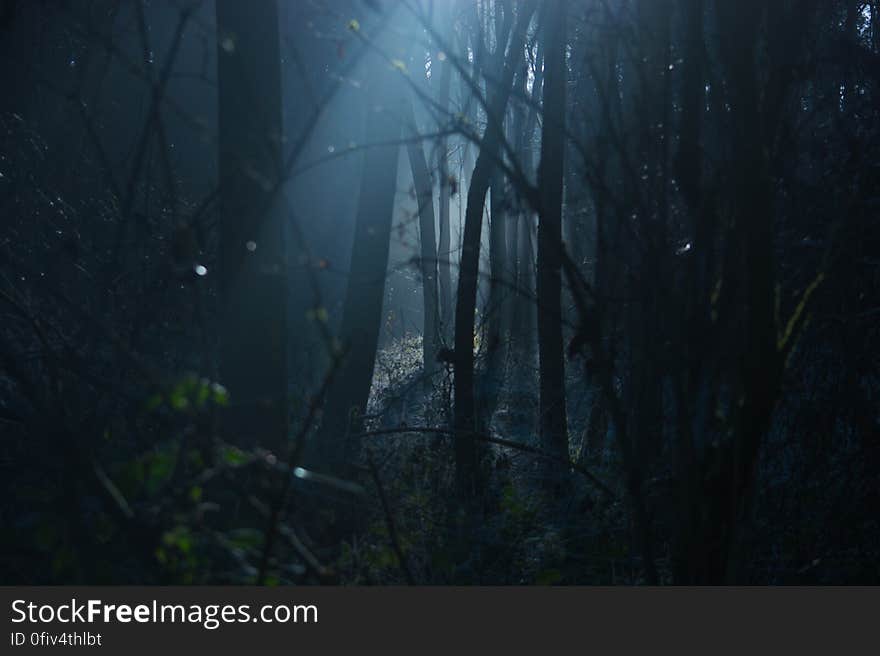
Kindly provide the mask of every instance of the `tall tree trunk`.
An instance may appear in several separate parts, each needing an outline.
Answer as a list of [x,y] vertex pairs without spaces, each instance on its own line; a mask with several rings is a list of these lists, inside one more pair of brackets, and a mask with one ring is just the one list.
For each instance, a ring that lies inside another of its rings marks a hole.
[[710,576],[718,582],[734,582],[736,560],[734,555],[745,508],[750,498],[760,444],[769,427],[779,388],[782,366],[777,350],[774,302],[774,207],[770,174],[766,153],[770,135],[756,126],[764,126],[754,55],[757,51],[763,2],[749,0],[741,13],[725,9],[721,14],[728,31],[721,38],[721,49],[728,75],[733,111],[732,180],[736,195],[732,202],[735,238],[730,243],[743,246],[741,265],[745,274],[745,329],[741,367],[735,376],[740,377],[743,394],[733,441],[726,450],[722,471],[723,497],[729,500],[713,528],[723,536],[717,554],[720,560],[710,564]]
[[680,509],[676,516],[672,566],[674,581],[681,583],[693,582],[692,569],[698,558],[690,551],[699,546],[692,539],[699,520],[693,500],[699,494],[694,434],[691,428],[701,384],[701,370],[705,366],[702,348],[710,334],[709,315],[709,290],[710,256],[714,242],[714,224],[709,213],[703,210],[701,134],[705,102],[702,61],[704,0],[682,0],[684,65],[681,92],[682,117],[676,167],[680,188],[690,216],[693,254],[688,264],[689,292],[684,299],[678,329],[670,332],[680,338],[679,348],[685,356],[680,368],[676,404],[679,416],[676,428],[675,465],[677,472],[676,506]]
[[518,286],[520,293],[520,302],[518,306],[515,337],[513,339],[513,346],[519,349],[526,366],[531,373],[529,378],[532,382],[536,357],[537,307],[535,298],[536,292],[536,223],[534,214],[531,208],[527,207],[518,219]]
[[[734,391],[738,402],[729,412],[716,445],[699,453],[689,476],[692,488],[679,512],[689,520],[674,546],[677,583],[736,583],[737,546],[752,498],[760,446],[770,426],[781,383],[784,360],[777,343],[778,330],[774,306],[776,281],[774,271],[774,198],[768,145],[775,142],[777,108],[782,106],[791,79],[788,75],[800,44],[796,38],[787,43],[781,30],[792,29],[792,13],[773,3],[767,5],[751,0],[735,9],[720,1],[716,6],[718,24],[720,61],[726,84],[731,121],[728,147],[731,154],[726,183],[731,192],[725,198],[729,217],[723,276],[719,284],[719,324],[732,323],[740,328],[733,334],[724,335],[723,347],[730,356],[727,366],[712,374],[721,377]],[[765,17],[773,28],[774,37],[786,47],[769,44],[770,82],[762,89],[755,58]],[[777,81],[773,76],[780,71],[784,73]]]
[[[859,17],[864,3],[860,0],[846,0],[846,16],[844,26],[844,39],[847,47],[854,52],[858,48],[859,32]],[[854,103],[857,97],[856,88],[858,76],[851,71],[844,75],[842,82],[843,92],[840,102],[844,112],[852,113]]]
[[[329,389],[319,440],[328,465],[337,473],[344,474],[359,446],[349,440],[349,435],[361,431],[373,375],[380,330],[397,178],[399,145],[373,146],[365,152],[348,281],[339,336],[346,353]],[[383,60],[368,93],[366,105],[370,110],[366,121],[374,141],[386,144],[400,140],[402,133],[403,93],[399,74]]]
[[[520,207],[515,194],[515,190],[511,190],[509,201],[506,235],[506,256],[509,272],[509,279],[511,286],[508,296],[506,321],[509,341],[508,353],[514,344],[516,328],[515,323],[518,317],[518,307],[521,295],[520,287],[519,242],[519,225]],[[525,110],[521,103],[517,103],[512,110],[508,140],[512,145],[514,153],[524,170],[527,170],[522,159],[524,144]],[[526,68],[525,61],[522,61],[516,77],[515,88],[525,93],[525,86]]]
[[[496,85],[489,84],[488,124],[482,140],[468,191],[456,304],[454,347],[454,411],[456,475],[459,492],[463,495],[473,494],[478,486],[478,457],[475,433],[479,428],[474,396],[474,318],[476,307],[480,245],[485,202],[502,137],[502,117],[505,111],[511,90],[516,62],[524,46],[526,30],[534,8],[530,4],[520,7],[509,50],[509,60],[496,68],[503,69]],[[499,63],[505,62],[503,47],[499,47]]]
[[417,197],[420,234],[420,266],[423,290],[423,372],[426,384],[430,386],[433,373],[436,368],[439,339],[438,308],[437,253],[433,196],[433,186],[421,142],[417,140],[419,136],[411,100],[406,100],[405,105],[406,117],[411,137],[407,144],[407,151]]
[[505,361],[507,297],[507,286],[509,282],[506,238],[508,217],[506,208],[507,196],[505,189],[505,177],[501,169],[496,169],[491,178],[489,253],[491,270],[488,301],[486,305],[485,368],[481,383],[482,390],[480,394],[486,423],[490,423],[497,401],[500,387],[503,381],[503,366]]
[[[437,156],[438,160],[439,198],[438,211],[439,217],[439,241],[437,254],[438,266],[440,334],[444,341],[451,335],[454,313],[452,298],[451,255],[451,234],[450,207],[452,184],[450,177],[448,143],[447,137],[443,136],[438,140]],[[438,88],[438,104],[440,112],[448,112],[450,104],[450,94],[453,65],[447,59],[443,61],[436,60],[439,67]],[[453,22],[451,16],[447,23],[451,31]]]
[[627,261],[631,269],[626,297],[633,300],[626,304],[627,370],[624,387],[628,406],[630,435],[625,437],[631,442],[637,466],[646,476],[662,451],[663,409],[661,395],[662,379],[657,342],[665,343],[664,311],[660,306],[668,248],[667,242],[667,148],[669,69],[669,32],[672,7],[670,0],[639,0],[637,7],[637,31],[644,74],[633,76],[631,88],[634,116],[639,122],[637,153],[641,179],[633,184],[632,196],[639,200],[633,209],[639,217],[640,234],[627,240]]
[[[517,349],[527,366],[531,371],[535,360],[537,310],[535,302],[535,229],[534,213],[530,204],[520,201],[520,214],[516,221],[517,294],[512,301],[513,306],[512,315],[516,318],[511,323],[511,346]],[[524,125],[517,129],[516,151],[523,171],[530,175],[534,165],[532,148],[537,122],[537,107],[542,94],[543,84],[543,50],[539,47],[536,58],[533,82],[530,98],[532,102],[527,114],[524,118]],[[523,82],[522,93],[527,94],[526,81],[528,76],[527,70],[523,72]]]
[[218,48],[218,81],[220,245],[220,275],[224,314],[220,332],[220,375],[230,394],[230,405],[224,421],[228,438],[250,445],[258,443],[275,450],[285,442],[287,431],[287,382],[286,275],[283,218],[274,200],[281,170],[281,149],[282,137],[280,59],[276,1],[262,0],[245,5],[237,0],[217,0],[216,7]]
[[[600,35],[604,58],[592,67],[599,116],[593,137],[597,163],[596,180],[592,190],[596,219],[596,260],[595,277],[596,303],[584,334],[594,355],[599,354],[600,359],[591,369],[590,377],[595,383],[601,402],[595,422],[591,421],[594,439],[602,439],[598,433],[606,423],[612,427],[625,472],[627,490],[633,518],[633,536],[637,551],[642,556],[645,579],[649,584],[656,584],[658,579],[653,553],[652,527],[644,492],[644,475],[630,439],[629,414],[619,389],[614,371],[616,363],[613,354],[609,357],[607,341],[617,339],[626,326],[619,299],[627,294],[627,237],[633,234],[626,229],[630,220],[631,192],[623,182],[626,156],[625,146],[610,143],[606,135],[620,133],[633,112],[628,106],[625,111],[623,99],[629,97],[636,78],[634,58],[622,56],[621,29],[624,11],[606,5],[603,17],[612,24],[612,29],[604,29]],[[624,62],[631,64],[620,71]]]
[[545,48],[545,71],[541,157],[539,170],[540,212],[538,231],[538,265],[537,277],[540,409],[540,433],[543,449],[559,457],[568,459],[568,448],[561,304],[562,214],[565,137],[566,70],[565,49],[566,3],[549,3],[545,0],[542,18]]

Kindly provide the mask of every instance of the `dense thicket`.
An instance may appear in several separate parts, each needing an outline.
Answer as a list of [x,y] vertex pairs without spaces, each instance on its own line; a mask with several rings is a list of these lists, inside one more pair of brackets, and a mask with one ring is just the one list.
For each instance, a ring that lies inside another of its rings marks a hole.
[[880,7],[872,0],[435,0],[30,2],[0,2],[0,470],[5,486],[0,502],[0,577],[6,583],[880,583],[878,344],[880,269]]

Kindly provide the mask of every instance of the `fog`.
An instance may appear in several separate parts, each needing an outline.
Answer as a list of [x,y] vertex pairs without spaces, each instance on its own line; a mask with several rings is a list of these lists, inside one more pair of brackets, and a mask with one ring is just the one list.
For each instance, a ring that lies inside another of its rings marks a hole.
[[877,583],[877,307],[878,18],[876,4],[851,0],[778,2],[707,0],[115,0],[32,2],[0,0],[0,456],[10,490],[0,505],[5,524],[3,580],[33,583],[650,584]]

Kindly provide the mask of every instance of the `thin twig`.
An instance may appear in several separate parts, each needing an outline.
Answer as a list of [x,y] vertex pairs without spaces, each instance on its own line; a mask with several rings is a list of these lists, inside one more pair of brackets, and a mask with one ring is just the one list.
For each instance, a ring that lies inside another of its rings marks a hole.
[[[612,499],[616,499],[616,495],[607,484],[603,482],[586,468],[568,458],[556,456],[540,449],[523,443],[478,433],[473,433],[472,437],[477,441],[516,450],[554,461],[563,462],[573,470],[581,474],[595,486],[601,490]],[[455,432],[448,429],[429,427],[405,427],[381,429],[364,432],[350,436],[356,438],[389,435],[401,435],[409,433],[419,433],[447,438],[454,438]]]

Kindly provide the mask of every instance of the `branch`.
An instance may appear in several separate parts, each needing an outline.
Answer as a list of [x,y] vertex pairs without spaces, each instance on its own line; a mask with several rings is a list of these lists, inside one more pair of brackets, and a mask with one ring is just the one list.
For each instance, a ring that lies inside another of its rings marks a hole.
[[381,505],[385,516],[385,520],[390,540],[399,561],[400,566],[408,585],[415,585],[415,581],[412,573],[409,568],[406,557],[401,546],[396,529],[392,513],[379,474],[378,470],[373,459],[372,454],[368,453],[368,463],[370,472],[377,490]]

